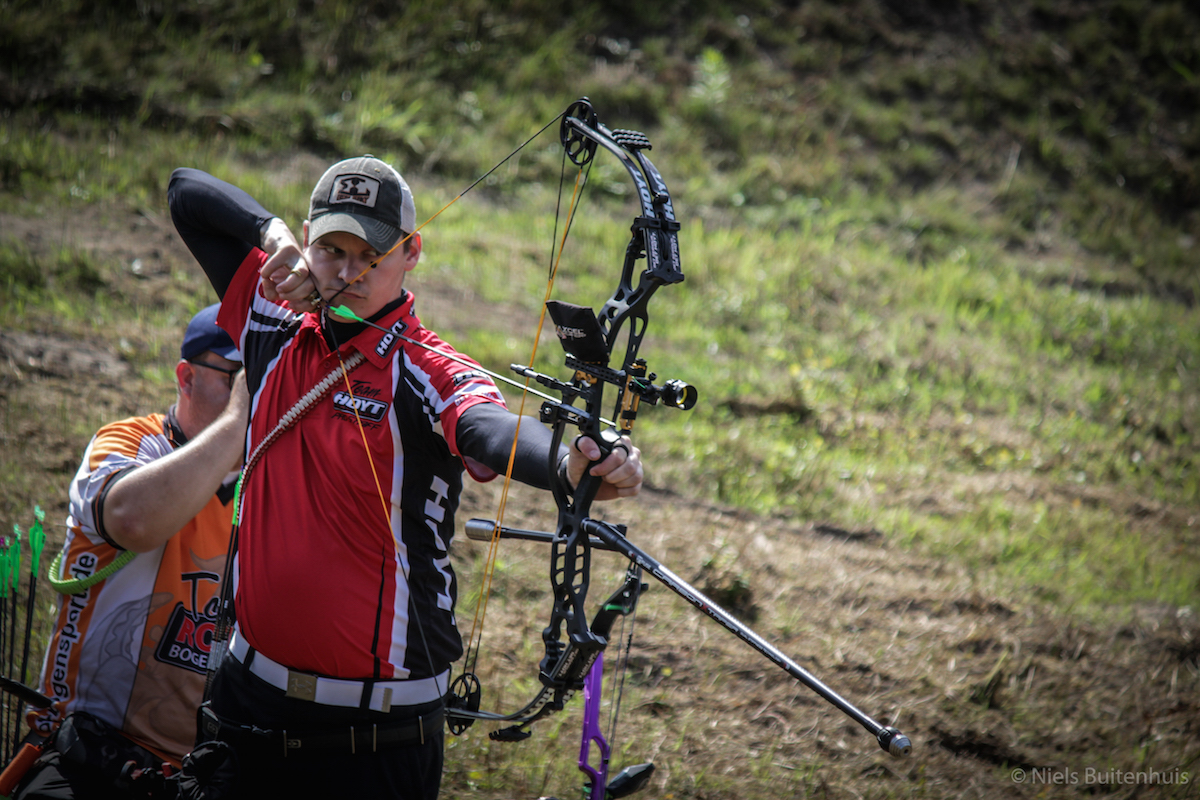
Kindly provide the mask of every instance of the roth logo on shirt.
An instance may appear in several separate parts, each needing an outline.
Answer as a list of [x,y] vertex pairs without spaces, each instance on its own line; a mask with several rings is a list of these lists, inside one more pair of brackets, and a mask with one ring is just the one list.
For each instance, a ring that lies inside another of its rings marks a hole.
[[[200,612],[191,609],[183,602],[177,602],[166,625],[154,656],[160,662],[202,674],[206,672],[215,631],[219,599],[214,595]],[[190,573],[182,576],[193,581],[193,608],[195,600],[197,578],[201,577],[207,582],[217,583],[219,576],[213,573]]]
[[388,408],[388,403],[360,396],[356,396],[344,391],[340,391],[334,394],[333,401],[336,410],[349,415],[376,422],[383,420]]

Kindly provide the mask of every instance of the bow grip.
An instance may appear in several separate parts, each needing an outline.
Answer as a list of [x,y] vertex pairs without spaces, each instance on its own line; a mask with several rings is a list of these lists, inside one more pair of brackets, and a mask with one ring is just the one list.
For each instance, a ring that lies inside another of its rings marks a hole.
[[[617,430],[610,428],[580,434],[574,439],[577,450],[580,439],[587,438],[595,441],[601,452],[596,459],[590,460],[573,494],[576,499],[586,498],[590,501],[596,495],[603,483],[603,478],[592,475],[591,468],[602,462],[615,450],[620,448],[630,452],[626,437]],[[567,474],[562,474],[564,485],[569,487],[570,483]],[[565,473],[566,461],[563,467]]]

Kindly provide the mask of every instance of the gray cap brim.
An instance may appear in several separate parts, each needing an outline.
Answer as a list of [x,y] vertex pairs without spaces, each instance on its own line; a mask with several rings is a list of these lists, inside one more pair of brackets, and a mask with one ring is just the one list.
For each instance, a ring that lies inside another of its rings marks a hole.
[[380,253],[385,253],[391,250],[401,236],[401,230],[372,218],[341,212],[327,212],[310,221],[309,228],[309,244],[315,243],[320,237],[333,232],[345,232],[359,237]]
[[213,353],[227,360],[237,362],[241,362],[242,358],[238,349],[235,346],[227,348],[217,347],[210,348]]

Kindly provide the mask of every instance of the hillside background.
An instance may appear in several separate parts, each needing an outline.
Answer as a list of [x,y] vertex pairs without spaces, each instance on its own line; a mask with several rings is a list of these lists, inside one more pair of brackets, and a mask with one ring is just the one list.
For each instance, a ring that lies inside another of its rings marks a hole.
[[[0,523],[28,528],[37,503],[60,542],[67,485],[90,434],[106,420],[165,407],[179,331],[192,312],[215,299],[165,217],[165,183],[174,166],[199,166],[245,187],[294,225],[304,218],[309,188],[330,161],[367,151],[394,161],[414,186],[420,219],[428,219],[582,95],[609,127],[644,131],[675,202],[686,282],[655,297],[645,351],[655,372],[697,385],[702,402],[688,414],[647,410],[636,433],[648,464],[648,497],[612,508],[642,544],[850,697],[914,738],[914,756],[895,762],[823,705],[657,588],[644,603],[621,761],[656,757],[655,798],[890,797],[1192,796],[1200,776],[1200,446],[1200,11],[1186,2],[606,2],[90,2],[0,2]],[[551,128],[428,224],[423,262],[411,281],[426,323],[493,368],[527,359],[551,250],[562,153]],[[445,797],[574,796],[573,731],[562,725],[526,751],[500,748],[473,734],[450,745]],[[633,210],[621,167],[598,159],[564,254],[556,295],[598,307],[612,289]],[[544,553],[514,544],[499,571],[496,685],[531,677],[545,604]],[[553,525],[539,497],[518,493],[512,523]],[[471,487],[463,517],[494,515],[495,487]],[[1139,768],[1177,777],[1151,786],[1099,778]],[[1014,781],[1012,769],[1044,769],[1079,781]],[[470,585],[480,553],[460,542],[459,567]],[[538,368],[555,372],[557,344],[545,341]]]

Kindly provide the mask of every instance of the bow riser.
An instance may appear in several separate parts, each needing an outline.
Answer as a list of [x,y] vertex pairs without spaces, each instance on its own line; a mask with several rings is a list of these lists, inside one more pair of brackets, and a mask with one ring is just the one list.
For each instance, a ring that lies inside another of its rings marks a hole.
[[[641,397],[633,385],[646,379],[646,367],[637,357],[648,322],[647,304],[660,286],[682,281],[675,220],[669,194],[660,175],[642,151],[651,145],[643,134],[628,131],[612,132],[596,121],[590,105],[581,101],[568,109],[559,134],[573,161],[582,167],[591,161],[598,144],[620,160],[635,185],[642,213],[633,223],[617,288],[597,316],[588,309],[560,303],[547,304],[567,354],[568,365],[576,371],[569,387],[563,390],[563,404],[543,403],[542,420],[553,426],[556,446],[569,423],[600,445],[602,459],[631,432]],[[586,623],[585,608],[590,570],[590,547],[581,529],[601,481],[586,475],[572,492],[558,479],[553,491],[560,510],[551,556],[551,584],[555,598],[549,622],[543,633],[546,654],[541,663],[540,678],[547,686],[573,686],[582,679],[606,644]],[[614,417],[619,429],[602,429],[599,422],[606,383],[617,387]],[[628,337],[621,370],[610,370],[607,365],[626,321]],[[643,258],[647,263],[634,286],[635,268]],[[574,407],[576,401],[582,401],[582,410]]]

